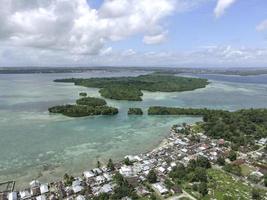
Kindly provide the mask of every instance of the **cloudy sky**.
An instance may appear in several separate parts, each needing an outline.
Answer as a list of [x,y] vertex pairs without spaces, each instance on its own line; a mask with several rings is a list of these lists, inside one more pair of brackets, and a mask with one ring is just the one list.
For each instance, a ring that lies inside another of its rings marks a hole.
[[189,67],[267,67],[267,0],[262,0],[0,0],[0,66],[166,66]]

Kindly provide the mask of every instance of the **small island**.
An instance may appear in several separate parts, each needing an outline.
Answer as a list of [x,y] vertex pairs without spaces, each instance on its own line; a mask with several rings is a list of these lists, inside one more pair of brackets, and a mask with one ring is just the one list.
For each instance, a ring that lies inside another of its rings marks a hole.
[[248,148],[255,148],[255,141],[267,137],[267,109],[244,109],[233,112],[222,110],[197,109],[191,108],[183,108],[163,107],[157,106],[155,107],[151,107],[147,110],[149,115],[178,115],[203,116],[203,123],[199,123],[199,128],[208,136],[217,139],[222,138],[229,141],[232,141],[234,149],[244,146]]
[[180,77],[173,75],[169,74],[153,73],[154,74],[142,75],[135,77],[122,77],[100,78],[78,79],[80,78],[60,79],[54,81],[56,82],[73,83],[80,86],[95,88],[100,88],[100,95],[106,98],[118,100],[141,101],[143,95],[142,90],[146,91],[155,92],[177,92],[190,91],[201,88],[205,88],[209,83],[207,79],[196,78],[184,77]]
[[143,115],[143,112],[141,108],[129,108],[128,113],[128,115]]
[[117,108],[106,106],[106,101],[103,99],[91,97],[86,97],[79,99],[76,101],[77,105],[65,105],[55,106],[48,109],[50,113],[59,113],[69,117],[82,117],[96,115],[115,115],[119,112]]
[[79,95],[81,97],[86,97],[87,95],[87,93],[85,92],[80,92]]

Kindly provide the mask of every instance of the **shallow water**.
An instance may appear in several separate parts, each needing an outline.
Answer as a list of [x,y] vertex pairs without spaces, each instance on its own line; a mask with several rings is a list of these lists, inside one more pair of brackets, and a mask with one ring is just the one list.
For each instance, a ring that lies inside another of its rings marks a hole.
[[189,107],[204,107],[234,110],[242,108],[259,107],[267,107],[267,84],[259,83],[245,84],[238,82],[228,82],[214,79],[206,88],[188,92],[174,93],[158,93],[144,92],[143,102],[132,102],[107,100],[110,105],[118,107],[121,112],[116,116],[103,116],[79,118],[70,118],[59,115],[50,115],[47,111],[48,106],[74,102],[78,97],[79,92],[85,91],[91,96],[99,96],[97,89],[90,89],[63,83],[53,83],[53,79],[67,77],[123,76],[145,74],[141,71],[104,72],[93,71],[89,73],[77,74],[38,74],[16,75],[0,75],[0,181],[12,179],[17,180],[18,186],[23,186],[35,177],[43,181],[50,181],[60,178],[66,172],[79,175],[83,170],[95,167],[97,160],[105,162],[110,158],[117,160],[128,154],[135,154],[150,150],[154,147],[167,135],[170,128],[173,124],[185,122],[192,123],[201,120],[200,118],[167,116],[127,116],[128,107],[141,107],[146,110],[149,106],[154,105]]

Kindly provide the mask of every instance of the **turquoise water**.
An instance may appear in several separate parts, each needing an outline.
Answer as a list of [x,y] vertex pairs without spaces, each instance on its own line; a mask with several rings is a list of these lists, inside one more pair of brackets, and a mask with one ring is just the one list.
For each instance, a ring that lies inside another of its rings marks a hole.
[[67,77],[123,76],[144,74],[142,71],[124,71],[120,72],[102,71],[94,71],[83,74],[38,74],[16,75],[0,75],[0,181],[12,179],[16,180],[19,186],[23,186],[35,177],[43,181],[50,181],[58,179],[66,172],[79,175],[84,170],[95,167],[97,159],[105,163],[110,158],[117,160],[122,159],[124,155],[145,152],[154,148],[167,134],[172,124],[185,122],[192,123],[200,120],[200,118],[165,116],[127,116],[128,107],[141,107],[145,109],[152,105],[219,108],[233,110],[242,108],[259,107],[267,107],[267,84],[259,83],[244,84],[237,82],[213,79],[208,87],[194,91],[178,93],[156,93],[144,92],[144,101],[140,102],[115,101],[107,100],[110,105],[118,107],[121,112],[116,116],[105,116],[78,118],[73,119],[59,115],[50,115],[47,111],[48,106],[74,102],[78,97],[79,92],[85,91],[91,96],[99,96],[97,89],[90,89],[63,83],[53,83],[53,79]]

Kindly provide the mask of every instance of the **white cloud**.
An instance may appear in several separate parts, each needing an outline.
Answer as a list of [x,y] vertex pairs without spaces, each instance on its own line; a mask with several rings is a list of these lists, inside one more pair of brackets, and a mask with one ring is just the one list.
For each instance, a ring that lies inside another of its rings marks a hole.
[[129,49],[127,50],[123,52],[122,51],[122,56],[131,56],[136,55],[136,53],[133,49]]
[[263,31],[267,30],[267,19],[263,21],[256,27],[257,31]]
[[101,53],[101,50],[104,49],[107,42],[121,40],[134,35],[139,34],[147,35],[153,33],[163,34],[165,29],[162,25],[162,20],[173,13],[175,9],[175,0],[144,0],[140,1],[130,0],[105,0],[98,10],[89,7],[86,0],[28,0],[0,0],[1,5],[0,12],[0,41],[9,42],[10,44],[25,47],[36,47],[46,49],[65,51],[74,54],[82,54],[95,55]]
[[229,8],[232,4],[236,2],[236,0],[218,0],[217,3],[217,4],[214,10],[214,13],[217,18],[222,16],[225,12],[225,10]]
[[144,36],[143,41],[146,44],[157,44],[161,43],[165,41],[167,37],[167,32],[164,32],[159,34],[153,35],[148,35]]

